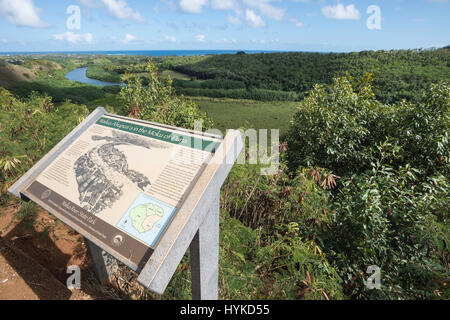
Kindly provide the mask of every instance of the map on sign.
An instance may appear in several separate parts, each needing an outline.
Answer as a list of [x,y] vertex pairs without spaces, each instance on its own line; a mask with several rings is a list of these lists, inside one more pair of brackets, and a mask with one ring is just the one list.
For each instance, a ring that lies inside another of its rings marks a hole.
[[136,264],[140,263],[151,253],[206,164],[221,143],[221,139],[192,132],[163,127],[136,120],[110,115],[104,115],[84,131],[35,178],[23,193],[28,198],[57,212],[119,253]]
[[143,193],[141,193],[127,212],[118,223],[117,227],[137,238],[141,238],[144,242],[153,247],[156,241],[159,237],[172,217],[176,210],[176,208],[149,196]]

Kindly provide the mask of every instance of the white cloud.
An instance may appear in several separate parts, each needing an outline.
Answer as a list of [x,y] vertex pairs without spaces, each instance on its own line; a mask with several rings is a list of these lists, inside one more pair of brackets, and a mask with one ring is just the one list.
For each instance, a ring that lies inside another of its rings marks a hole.
[[209,3],[208,2],[207,0],[181,0],[180,3],[180,7],[182,11],[189,13],[201,13],[203,10],[203,6],[205,6]]
[[54,34],[53,37],[54,40],[62,41],[66,41],[70,43],[75,44],[82,42],[88,43],[89,44],[93,42],[93,36],[91,33],[81,34],[77,34],[69,31],[61,34]]
[[285,16],[285,10],[276,7],[271,4],[269,4],[275,0],[243,0],[243,3],[249,7],[259,10],[261,14],[265,16],[278,21],[282,20]]
[[330,19],[347,20],[357,20],[361,18],[361,14],[358,9],[357,10],[354,4],[353,4],[345,6],[341,3],[339,3],[335,6],[327,6],[322,8],[322,14],[326,17]]
[[215,43],[222,44],[233,44],[237,42],[235,39],[231,39],[223,38],[224,39],[219,39],[214,41]]
[[246,20],[250,26],[255,27],[265,27],[266,25],[266,24],[262,18],[261,17],[261,16],[256,15],[254,11],[249,9],[247,9],[246,12]]
[[250,25],[262,27],[266,25],[262,17],[266,17],[277,21],[288,20],[289,16],[287,15],[286,10],[274,5],[274,3],[281,3],[281,0],[179,0],[179,8],[183,11],[189,13],[202,13],[206,7],[208,7],[213,10],[219,11],[234,11],[235,15],[228,15],[228,22],[232,25],[241,25],[243,19],[247,20]]
[[239,17],[235,17],[230,15],[229,17],[228,15],[228,22],[232,25],[233,25],[237,26],[242,24],[242,22],[240,18]]
[[129,43],[137,40],[137,37],[131,34],[126,34],[124,39],[121,41],[126,44],[128,44]]
[[300,28],[305,26],[305,24],[297,19],[293,18],[292,19],[291,17],[290,22],[294,24],[295,26]]
[[240,6],[237,0],[212,0],[211,2],[211,6],[213,10],[238,10]]
[[141,14],[141,13],[131,8],[126,1],[122,0],[101,0],[106,6],[108,11],[111,15],[117,19],[124,20],[132,20],[141,23],[145,23],[145,18]]
[[195,35],[195,39],[199,42],[205,42],[205,35],[200,34],[196,36]]
[[1,0],[0,5],[0,13],[6,16],[6,20],[10,23],[17,26],[39,28],[45,27],[49,26],[46,23],[42,22],[38,14],[40,10],[34,6],[33,0]]
[[165,40],[169,42],[176,43],[178,42],[177,38],[174,36],[165,35]]
[[94,0],[77,0],[79,3],[89,8],[93,8],[98,7],[98,4],[94,2],[92,1]]

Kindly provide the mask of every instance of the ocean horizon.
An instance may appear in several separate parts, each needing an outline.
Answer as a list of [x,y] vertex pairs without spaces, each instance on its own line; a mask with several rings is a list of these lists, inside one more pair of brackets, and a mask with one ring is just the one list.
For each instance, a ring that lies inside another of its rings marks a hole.
[[162,57],[167,56],[181,56],[204,55],[233,54],[235,54],[242,51],[248,54],[267,53],[272,53],[283,52],[285,51],[263,50],[110,50],[102,51],[34,51],[0,52],[0,55],[4,56],[21,55],[119,55],[142,56]]

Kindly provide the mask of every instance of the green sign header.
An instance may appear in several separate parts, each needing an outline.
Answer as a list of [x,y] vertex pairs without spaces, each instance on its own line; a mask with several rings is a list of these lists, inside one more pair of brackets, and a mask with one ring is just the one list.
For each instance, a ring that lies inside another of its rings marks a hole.
[[214,153],[221,142],[219,142],[197,138],[190,136],[149,127],[123,121],[103,117],[96,122],[96,124],[115,129],[130,133],[132,133],[143,136],[170,143],[208,152]]

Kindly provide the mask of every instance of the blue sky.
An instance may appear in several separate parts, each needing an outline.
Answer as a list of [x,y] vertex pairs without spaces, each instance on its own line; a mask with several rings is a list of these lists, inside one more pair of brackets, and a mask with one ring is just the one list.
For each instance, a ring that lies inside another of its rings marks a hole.
[[0,0],[0,51],[79,51],[102,50],[214,50],[238,50],[349,51],[441,47],[450,44],[450,0],[220,0],[61,0],[57,1],[43,0]]

